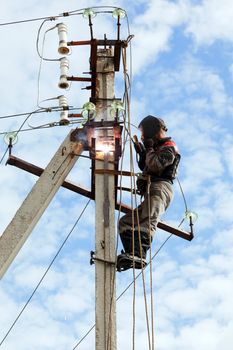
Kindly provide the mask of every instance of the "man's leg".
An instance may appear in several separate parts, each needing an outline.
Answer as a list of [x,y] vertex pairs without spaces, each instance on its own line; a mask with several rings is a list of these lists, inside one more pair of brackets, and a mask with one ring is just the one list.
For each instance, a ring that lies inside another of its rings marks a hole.
[[170,183],[163,181],[158,182],[152,182],[150,186],[149,193],[145,194],[145,199],[143,203],[142,209],[140,213],[140,232],[141,242],[143,253],[143,257],[146,258],[147,251],[149,250],[153,239],[154,233],[156,229],[158,221],[160,217],[165,211],[168,207],[172,199],[173,195],[172,185]]
[[[149,194],[147,193],[143,202],[138,208],[134,210],[132,218],[132,213],[128,213],[121,218],[119,224],[119,232],[125,252],[126,253],[145,259],[147,252],[150,248],[153,237],[160,215],[163,214],[169,205],[173,196],[172,185],[164,181],[152,183],[151,182]],[[134,230],[133,232],[132,225],[133,220],[134,222]],[[134,241],[133,238],[133,233],[134,231]],[[134,248],[133,245],[133,240],[134,242]]]

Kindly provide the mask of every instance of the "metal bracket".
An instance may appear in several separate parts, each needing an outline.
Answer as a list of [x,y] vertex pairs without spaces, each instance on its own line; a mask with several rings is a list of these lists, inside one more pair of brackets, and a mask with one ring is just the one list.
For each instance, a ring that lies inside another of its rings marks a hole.
[[112,265],[114,265],[115,267],[116,263],[114,260],[114,262],[106,260],[99,258],[98,259],[95,255],[95,253],[96,252],[92,251],[90,253],[91,258],[90,259],[90,265],[96,264],[95,263],[95,261],[97,261]]

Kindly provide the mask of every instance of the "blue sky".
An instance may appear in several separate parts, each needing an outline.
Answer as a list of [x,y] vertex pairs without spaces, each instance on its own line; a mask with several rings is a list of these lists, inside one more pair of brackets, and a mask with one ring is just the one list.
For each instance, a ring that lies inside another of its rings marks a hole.
[[[0,22],[57,14],[83,7],[102,5],[120,6],[126,9],[129,17],[131,31],[135,36],[132,42],[133,57],[132,61],[133,73],[131,111],[133,123],[137,125],[140,119],[149,114],[162,116],[168,125],[169,133],[176,141],[182,154],[182,159],[179,176],[184,188],[189,207],[198,213],[199,218],[195,226],[196,238],[190,243],[173,236],[153,262],[155,333],[157,350],[231,350],[233,339],[233,292],[232,273],[233,219],[232,215],[233,189],[232,183],[233,167],[232,115],[233,109],[232,89],[233,85],[233,6],[230,0],[178,1],[153,0],[123,1],[73,1],[28,1],[2,1]],[[72,349],[94,322],[94,267],[89,265],[89,251],[94,248],[94,203],[92,203],[72,235],[30,304],[2,346],[2,350],[21,349]],[[0,339],[4,336],[88,200],[61,188],[0,283]],[[0,27],[1,46],[2,50],[0,70],[1,80],[1,115],[31,111],[36,109],[38,88],[37,83],[39,64],[35,43],[40,22]],[[34,176],[12,167],[1,165],[0,180],[0,232],[3,232],[36,180]],[[14,154],[41,167],[45,166],[69,131],[68,127],[21,133],[17,144],[13,150]],[[132,348],[132,289],[118,301],[118,349]],[[43,63],[40,84],[40,100],[60,95],[61,91],[57,87],[59,72],[58,62]],[[148,349],[142,286],[140,277],[137,282],[136,315],[136,349]],[[68,26],[70,40],[89,39],[88,23],[78,16],[65,19]],[[178,187],[175,183],[175,199],[163,219],[177,226],[184,213],[184,204]],[[70,58],[70,73],[79,75],[88,69],[89,51],[85,48],[79,51],[74,49]],[[103,33],[109,33],[109,37],[115,34],[115,23],[111,16],[98,16],[94,19],[94,30],[97,37],[103,37]],[[80,160],[69,176],[70,180],[89,187],[89,161]],[[70,104],[79,107],[89,99],[89,93],[80,89],[85,85],[73,84],[67,95]],[[45,52],[48,57],[56,57],[58,34],[54,31],[48,34],[45,45]],[[28,123],[36,125],[59,120],[59,113],[33,116]],[[24,120],[20,117],[1,120],[1,131],[17,129]],[[117,295],[126,287],[133,277],[131,271],[117,276]],[[165,232],[158,230],[153,245],[153,253],[168,236]],[[80,345],[79,350],[94,348],[94,332]],[[118,73],[115,96],[122,97],[122,74]],[[123,169],[128,170],[129,149],[127,149]],[[4,153],[6,145],[0,138],[0,153]],[[149,292],[149,270],[145,276]],[[126,36],[126,22],[122,32]],[[49,28],[56,23],[52,22],[45,28]]]

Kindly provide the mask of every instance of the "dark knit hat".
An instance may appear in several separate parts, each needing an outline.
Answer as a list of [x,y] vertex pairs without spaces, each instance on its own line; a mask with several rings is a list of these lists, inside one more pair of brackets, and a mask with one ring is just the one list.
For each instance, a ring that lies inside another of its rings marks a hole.
[[153,138],[155,135],[160,129],[161,128],[165,131],[167,131],[167,128],[164,121],[160,118],[155,117],[151,115],[149,115],[143,119],[140,123],[138,127],[138,128],[142,128],[143,132],[145,138]]

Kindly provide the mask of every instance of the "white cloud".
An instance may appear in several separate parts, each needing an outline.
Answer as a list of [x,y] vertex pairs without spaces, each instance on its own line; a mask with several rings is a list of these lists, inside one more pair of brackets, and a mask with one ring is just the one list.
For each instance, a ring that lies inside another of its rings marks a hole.
[[[197,350],[216,350],[220,347],[225,350],[229,350],[232,343],[232,240],[232,216],[231,212],[232,188],[229,176],[233,173],[231,132],[232,110],[232,100],[227,92],[224,76],[201,57],[192,57],[193,47],[192,42],[179,65],[157,68],[152,64],[159,54],[173,50],[171,40],[177,28],[186,28],[186,40],[192,34],[198,44],[209,44],[220,38],[231,41],[230,33],[231,23],[216,17],[217,11],[226,11],[227,2],[205,1],[196,6],[186,1],[156,1],[138,1],[126,6],[131,7],[129,12],[138,13],[132,20],[132,32],[137,35],[134,40],[135,71],[145,73],[140,80],[136,77],[133,93],[132,120],[137,123],[139,115],[164,111],[169,128],[180,146],[183,157],[181,168],[181,177],[189,202],[199,214],[199,219],[194,228],[197,235],[191,243],[172,238],[156,259],[153,270],[155,310],[156,342],[160,350]],[[94,246],[94,206],[92,205],[70,239],[27,309],[2,347],[6,350],[56,349],[71,349],[94,322],[94,267],[89,265],[89,252]],[[4,335],[79,214],[86,200],[62,189],[51,204],[3,280],[0,288],[1,336]],[[27,42],[23,42],[16,34],[18,27],[1,28],[2,46],[8,48],[6,55],[7,68],[1,70],[2,80],[6,82],[2,91],[2,114],[34,108],[36,95],[36,81],[39,61],[36,57],[34,46],[38,24],[20,26],[21,36],[27,37]],[[26,160],[41,166],[45,166],[67,133],[69,128],[60,128],[39,132],[32,132],[21,136],[14,152]],[[0,185],[1,189],[1,229],[7,224],[31,187],[36,178],[11,167],[1,167]],[[6,4],[4,19],[30,17],[58,13],[67,10],[67,4],[62,1],[51,2],[45,6],[39,2],[27,2],[23,4]],[[120,348],[131,348],[132,312],[132,289],[118,303],[118,340]],[[147,337],[142,286],[139,278],[137,284],[136,348],[144,350]],[[57,84],[58,66],[44,66],[42,78],[42,96],[49,97],[58,94]],[[81,160],[70,174],[70,179],[80,184],[89,186],[89,179],[86,175],[91,163]],[[89,53],[74,50],[72,58],[72,72],[85,70]],[[95,30],[98,35],[102,35],[104,30],[112,33],[116,29],[109,14],[109,20],[99,16],[95,17]],[[70,28],[70,37],[85,38],[89,29],[83,26],[84,20],[75,17]],[[68,97],[73,104],[80,105],[88,98],[88,94],[78,93],[80,86],[73,85]],[[118,295],[132,279],[132,271],[118,275]],[[39,115],[32,120],[32,125],[58,119],[59,115]],[[181,198],[177,195],[168,217],[177,218],[177,212],[181,212]],[[58,41],[55,33],[48,38],[46,53],[51,54]],[[94,347],[94,332],[79,348],[88,350]],[[163,232],[155,237],[153,249],[157,248],[165,237]],[[16,127],[16,122],[14,118],[10,123],[1,122],[1,129]],[[69,8],[77,8],[77,2],[69,1]],[[119,2],[102,1],[101,4],[115,4]],[[91,3],[82,1],[78,6],[86,6]],[[139,14],[137,5],[144,6]],[[147,284],[150,276],[147,269],[146,276]],[[124,166],[128,168],[128,156]],[[6,145],[0,144],[2,151]],[[150,72],[145,71],[149,64]]]
[[187,11],[187,7],[185,3],[181,1],[175,3],[164,0],[158,0],[154,1],[150,1],[147,5],[145,13],[137,16],[132,26],[132,33],[136,35],[133,43],[134,61],[133,68],[138,75],[142,69],[155,61],[159,53],[169,50],[170,42],[174,29],[178,26],[182,24],[186,16]]
[[232,34],[233,26],[232,21],[233,9],[231,0],[223,0],[220,2],[216,0],[203,0],[200,4],[192,6],[189,15],[189,19],[187,23],[187,33],[192,34],[195,39],[197,43],[202,45],[206,44],[208,45],[213,43],[217,40],[220,40],[232,42]]

